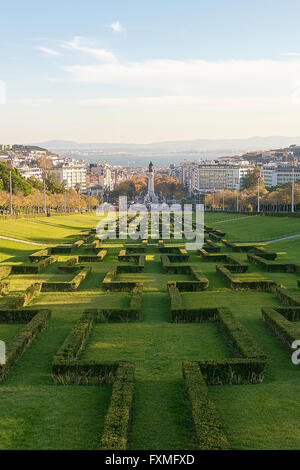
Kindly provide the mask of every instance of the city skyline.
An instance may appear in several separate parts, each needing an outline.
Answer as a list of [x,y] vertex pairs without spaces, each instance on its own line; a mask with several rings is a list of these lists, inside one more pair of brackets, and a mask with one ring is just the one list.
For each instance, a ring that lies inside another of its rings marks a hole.
[[0,107],[1,141],[28,143],[54,139],[75,140],[79,142],[146,143],[175,140],[241,138],[274,135],[297,135],[300,103],[300,55],[297,19],[300,7],[294,0],[283,3],[279,1],[245,1],[242,6],[237,0],[208,2],[198,1],[165,1],[163,5],[157,1],[148,5],[134,0],[127,2],[114,1],[109,4],[92,0],[85,2],[55,1],[46,6],[32,0],[25,3],[15,0],[2,7],[3,37],[0,55],[1,63],[0,79],[3,86],[3,102]]

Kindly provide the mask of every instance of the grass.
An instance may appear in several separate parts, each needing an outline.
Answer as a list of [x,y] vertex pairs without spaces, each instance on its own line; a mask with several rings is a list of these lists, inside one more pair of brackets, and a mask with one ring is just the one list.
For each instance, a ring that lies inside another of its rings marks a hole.
[[262,216],[256,215],[252,216],[240,214],[222,213],[208,213],[205,214],[205,223],[210,226],[213,225],[214,228],[222,230],[226,233],[226,237],[229,241],[238,242],[252,242],[267,241],[297,234],[300,234],[300,223],[299,219],[290,217]]
[[[182,375],[182,361],[231,357],[231,352],[225,342],[217,323],[185,324],[170,324],[169,300],[166,288],[168,280],[189,279],[188,275],[163,274],[157,248],[147,247],[145,273],[117,275],[121,279],[135,279],[145,282],[142,319],[137,323],[95,324],[81,358],[91,360],[132,360],[136,367],[136,382],[128,449],[194,449],[194,441]],[[84,310],[88,308],[114,307],[127,308],[130,300],[129,293],[103,293],[101,283],[107,271],[116,265],[118,253],[122,244],[118,243],[101,263],[91,263],[93,272],[74,293],[44,293],[32,301],[29,308],[51,308],[52,316],[49,326],[29,348],[0,385],[0,449],[98,449],[105,416],[109,403],[111,390],[109,386],[75,386],[61,387],[53,384],[51,373],[52,358]],[[261,314],[261,306],[281,305],[273,294],[253,291],[232,292],[216,273],[215,263],[205,262],[195,253],[191,253],[190,262],[197,265],[209,280],[210,284],[208,291],[182,294],[186,308],[228,306],[244,325],[269,358],[265,381],[262,385],[210,387],[209,393],[218,410],[225,432],[233,449],[300,449],[300,432],[299,428],[300,408],[299,398],[300,386],[298,372],[292,364],[288,350],[265,328]],[[1,222],[1,234],[12,232],[12,225],[22,221],[22,238],[33,241],[55,243],[78,239],[81,231],[95,226],[94,216],[53,217],[36,221],[35,230],[23,220]],[[270,218],[278,224],[276,230],[288,231],[291,227],[284,218],[240,217],[230,222],[224,220],[226,214],[210,214],[221,219],[205,223],[221,229],[228,224],[228,234],[235,232],[239,223],[238,235],[244,241],[248,241],[249,228],[268,235]],[[37,247],[0,239],[0,261],[7,263],[27,262],[28,255],[37,250]],[[13,291],[23,290],[29,283],[47,278],[53,280],[69,280],[68,275],[59,273],[55,265],[37,275],[15,275],[8,278]],[[300,298],[300,290],[297,286],[298,274],[267,273],[248,262],[250,277],[267,277],[287,287]],[[300,238],[270,244],[270,249],[279,252],[278,261],[300,262]],[[23,325],[0,325],[0,339],[9,342]],[[247,254],[235,253],[238,258],[247,262]],[[263,218],[266,226],[255,224]],[[69,257],[61,256],[59,261],[64,261]],[[223,252],[230,252],[228,248],[222,247]]]

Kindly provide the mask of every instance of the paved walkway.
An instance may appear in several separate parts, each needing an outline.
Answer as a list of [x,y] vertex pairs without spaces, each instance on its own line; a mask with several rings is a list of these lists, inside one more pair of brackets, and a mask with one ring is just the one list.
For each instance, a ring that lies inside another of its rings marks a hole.
[[26,244],[34,245],[39,246],[50,246],[50,244],[40,243],[32,242],[24,240],[22,240],[10,237],[4,236],[0,236],[0,239],[3,239],[18,242]]

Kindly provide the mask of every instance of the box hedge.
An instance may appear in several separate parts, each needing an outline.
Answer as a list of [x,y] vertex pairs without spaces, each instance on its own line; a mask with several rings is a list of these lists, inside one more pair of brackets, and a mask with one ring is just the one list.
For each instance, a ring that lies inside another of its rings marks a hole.
[[107,249],[103,249],[100,251],[95,255],[79,255],[78,260],[79,258],[79,262],[100,262],[104,259],[108,252],[108,250]]
[[[92,271],[91,267],[79,267],[80,270],[72,280],[68,282],[43,282],[42,285],[42,292],[56,292],[54,291],[63,292],[68,292],[72,291],[77,290],[80,285]],[[71,269],[74,267],[70,267]]]
[[223,432],[220,420],[218,416],[214,402],[209,399],[207,386],[197,363],[190,361],[183,361],[183,375],[190,407],[191,416],[196,440],[196,447],[200,450],[225,450],[230,448],[229,443]]
[[[47,325],[50,319],[51,315],[51,310],[41,310],[30,313],[34,315],[28,323],[17,334],[10,343],[8,343],[6,350],[6,363],[0,366],[0,381],[6,375],[15,363],[22,355],[27,348],[32,342],[41,332]],[[0,314],[1,321],[3,320],[1,312]],[[8,314],[6,311],[6,315]],[[23,320],[24,322],[24,315]]]
[[274,281],[266,279],[258,280],[253,279],[245,277],[246,278],[240,278],[232,273],[227,267],[217,265],[216,268],[217,273],[225,280],[229,287],[233,290],[247,290],[252,289],[256,290],[272,292],[276,289],[277,285]]
[[[295,324],[284,316],[284,314],[279,312],[277,308],[262,307],[262,314],[264,321],[266,325],[279,339],[283,344],[287,345],[289,349],[292,349],[291,346],[294,341],[300,339],[300,327]],[[300,317],[299,313],[300,309],[298,311],[298,315],[296,318],[297,321]],[[282,309],[281,312],[282,312],[286,309]]]
[[4,279],[10,275],[12,271],[12,266],[8,265],[0,265],[0,280]]
[[9,292],[9,283],[7,282],[0,282],[0,296],[6,296]]

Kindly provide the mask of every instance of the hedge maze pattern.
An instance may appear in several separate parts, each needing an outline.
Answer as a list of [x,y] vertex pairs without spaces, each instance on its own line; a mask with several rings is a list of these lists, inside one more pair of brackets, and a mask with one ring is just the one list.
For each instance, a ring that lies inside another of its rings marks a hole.
[[[201,306],[201,292],[212,286],[201,268],[202,261],[215,263],[217,274],[227,287],[233,290],[260,290],[269,292],[280,300],[282,307],[261,307],[264,324],[290,351],[293,341],[300,338],[300,329],[295,322],[300,321],[300,298],[271,279],[249,272],[249,266],[254,265],[268,272],[300,273],[300,264],[282,263],[277,261],[277,254],[269,251],[264,246],[229,243],[225,238],[226,233],[205,226],[205,245],[197,254],[196,261],[190,262],[190,254],[180,244],[166,244],[161,239],[152,244],[145,240],[140,243],[123,243],[121,248],[97,240],[94,230],[82,234],[82,239],[71,245],[61,245],[41,250],[30,255],[27,263],[14,265],[0,264],[0,295],[5,299],[0,306],[0,322],[10,324],[26,324],[7,346],[6,364],[0,366],[1,381],[34,340],[39,336],[50,321],[52,311],[27,307],[35,298],[48,292],[75,292],[88,276],[93,276],[93,264],[105,261],[112,250],[116,259],[98,283],[98,288],[106,293],[121,292],[131,297],[127,308],[103,307],[85,309],[53,358],[51,371],[54,382],[58,386],[98,385],[111,384],[112,388],[110,403],[105,420],[103,434],[99,438],[99,448],[126,450],[130,419],[135,419],[132,414],[135,380],[135,363],[123,361],[83,361],[81,357],[95,324],[109,323],[140,322],[143,310],[143,300],[144,282],[132,278],[124,279],[124,275],[135,275],[147,281],[147,256],[156,253],[160,256],[162,274],[168,274],[168,282],[161,289],[169,296],[171,320],[175,324],[215,322],[232,353],[232,357],[225,359],[203,360],[196,357],[191,361],[183,361],[182,369],[190,410],[191,422],[197,449],[230,449],[230,443],[223,430],[215,404],[209,397],[208,387],[215,385],[241,385],[262,383],[269,359],[244,327],[227,306],[205,308]],[[10,292],[11,276],[36,274],[37,281],[21,292]],[[39,274],[50,268],[55,268],[58,274],[65,276],[70,280],[49,281],[39,280]],[[198,295],[194,308],[186,308],[182,295],[188,291]],[[176,274],[188,275],[189,280],[172,280]],[[65,257],[61,262],[59,256]]]

